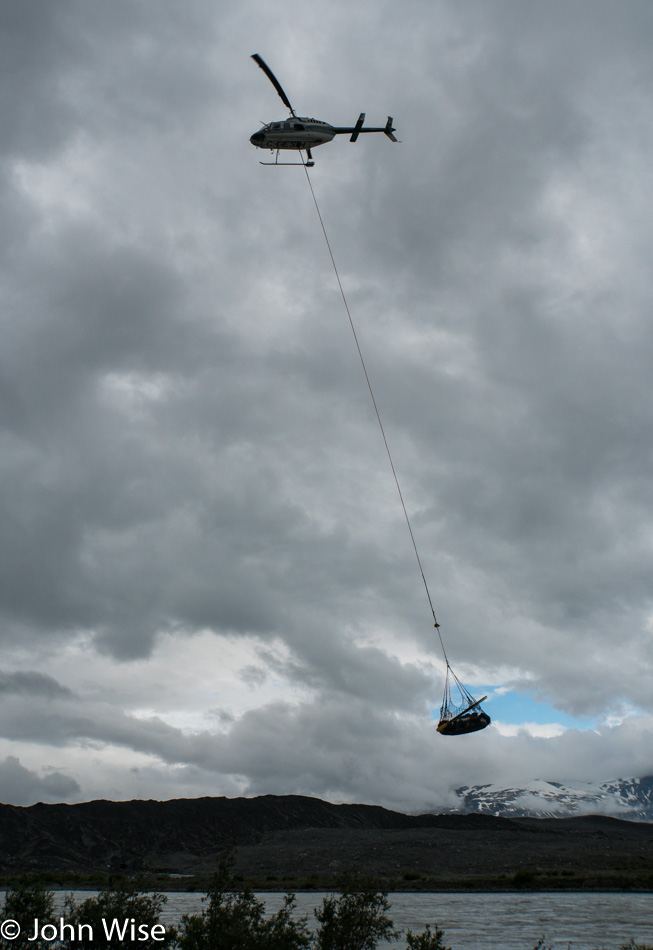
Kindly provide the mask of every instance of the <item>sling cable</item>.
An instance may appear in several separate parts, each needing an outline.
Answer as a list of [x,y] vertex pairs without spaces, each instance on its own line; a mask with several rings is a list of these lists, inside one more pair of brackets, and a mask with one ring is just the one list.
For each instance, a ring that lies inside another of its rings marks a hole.
[[478,731],[489,725],[491,721],[490,716],[482,709],[480,705],[487,697],[476,700],[455,674],[449,662],[442,637],[411,524],[383,425],[354,324],[328,236],[308,171],[308,163],[303,163],[306,177],[329,254],[340,293],[347,315],[390,465],[421,576],[446,666],[445,687],[437,730],[441,735],[462,735]]

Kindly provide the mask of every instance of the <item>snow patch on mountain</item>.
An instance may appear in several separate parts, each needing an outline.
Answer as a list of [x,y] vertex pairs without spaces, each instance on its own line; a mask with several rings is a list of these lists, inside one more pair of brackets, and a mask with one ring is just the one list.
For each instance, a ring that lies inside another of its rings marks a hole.
[[616,779],[599,784],[578,782],[572,784],[538,780],[523,787],[506,787],[495,784],[464,786],[456,789],[459,803],[455,811],[466,813],[478,813],[506,817],[564,817],[593,814],[600,814],[628,820],[653,822],[653,775],[640,778]]

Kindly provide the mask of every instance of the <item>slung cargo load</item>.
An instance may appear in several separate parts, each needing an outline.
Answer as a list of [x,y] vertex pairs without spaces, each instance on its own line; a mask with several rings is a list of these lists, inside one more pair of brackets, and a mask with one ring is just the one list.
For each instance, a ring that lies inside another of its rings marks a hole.
[[458,679],[447,662],[447,670],[444,693],[437,730],[441,735],[462,735],[478,731],[487,727],[491,721],[490,716],[481,708],[481,704],[488,696],[484,696],[477,700],[472,695]]

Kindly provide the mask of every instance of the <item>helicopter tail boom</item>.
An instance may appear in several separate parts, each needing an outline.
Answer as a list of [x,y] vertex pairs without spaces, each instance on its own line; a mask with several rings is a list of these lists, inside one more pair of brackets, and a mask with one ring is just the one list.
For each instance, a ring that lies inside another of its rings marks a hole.
[[398,141],[394,134],[393,119],[389,116],[385,127],[375,127],[363,128],[363,124],[365,117],[365,113],[361,113],[354,127],[335,127],[333,130],[336,135],[341,134],[351,134],[350,142],[355,142],[361,133],[376,133],[381,132],[385,134],[391,141],[396,142]]

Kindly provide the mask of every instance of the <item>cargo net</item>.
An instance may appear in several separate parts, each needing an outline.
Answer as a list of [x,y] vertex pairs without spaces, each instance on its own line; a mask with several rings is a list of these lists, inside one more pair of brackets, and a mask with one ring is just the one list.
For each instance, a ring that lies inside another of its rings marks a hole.
[[447,663],[447,670],[444,695],[440,711],[440,718],[437,728],[442,735],[459,735],[478,731],[489,725],[491,721],[490,716],[483,711],[480,704],[487,696],[477,700],[458,679],[453,671]]

